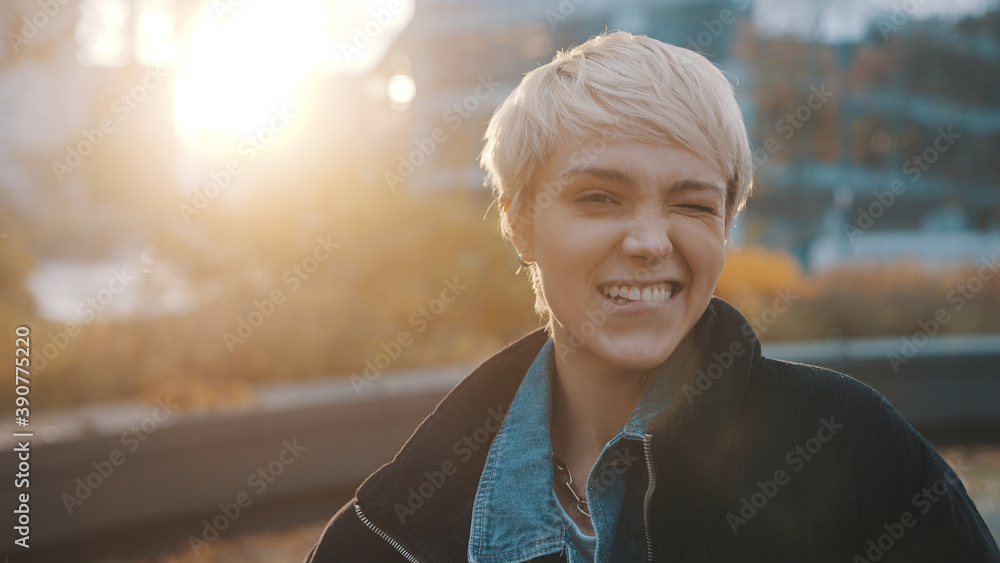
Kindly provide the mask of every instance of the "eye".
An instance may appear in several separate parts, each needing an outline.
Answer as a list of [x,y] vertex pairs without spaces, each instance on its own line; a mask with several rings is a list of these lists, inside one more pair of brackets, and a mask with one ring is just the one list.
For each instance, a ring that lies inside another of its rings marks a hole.
[[685,207],[705,212],[714,212],[717,210],[713,207],[693,204],[689,204],[684,206]]
[[575,199],[574,201],[582,203],[596,203],[600,204],[607,203],[614,203],[615,201],[610,195],[605,192],[593,192],[581,196]]
[[704,213],[707,213],[717,215],[718,211],[716,207],[696,204],[684,204],[679,207],[681,207]]

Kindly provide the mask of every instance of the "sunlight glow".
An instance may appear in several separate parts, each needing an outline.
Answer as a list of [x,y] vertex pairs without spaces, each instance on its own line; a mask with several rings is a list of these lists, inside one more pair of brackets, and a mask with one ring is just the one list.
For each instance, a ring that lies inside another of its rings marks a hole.
[[329,5],[329,17],[326,23],[327,40],[320,56],[322,66],[327,72],[360,74],[372,70],[388,52],[395,40],[413,18],[416,0],[334,0]]
[[409,75],[398,74],[391,77],[388,83],[388,96],[393,103],[403,105],[407,104],[414,99],[416,93],[415,82]]
[[127,44],[129,16],[129,4],[124,0],[85,0],[79,6],[80,14],[75,31],[77,42],[77,58],[80,63],[87,66],[104,66],[113,67],[126,65],[129,59]]
[[177,58],[179,51],[175,36],[175,22],[174,15],[176,8],[174,0],[140,0],[136,5],[136,36],[135,55],[136,61],[143,65],[149,66],[166,67],[172,64]]
[[294,104],[299,87],[312,69],[324,40],[323,29],[325,10],[323,0],[296,0],[284,2],[245,2],[223,17],[208,10],[193,38],[191,55],[178,71],[175,84],[175,127],[182,138],[189,142],[196,141],[201,135],[214,131],[243,134],[252,134],[266,123],[274,111]]
[[[175,80],[175,129],[186,143],[204,148],[218,147],[220,139],[253,134],[266,124],[275,111],[294,107],[314,90],[308,87],[309,80],[322,74],[346,72],[361,73],[371,71],[413,17],[413,0],[288,0],[280,2],[267,0],[242,0],[238,3],[203,2],[199,24],[187,44],[187,58],[181,62]],[[415,92],[412,79],[404,75],[390,84],[388,93],[396,107],[408,105]],[[168,34],[169,21],[149,20],[150,34]]]

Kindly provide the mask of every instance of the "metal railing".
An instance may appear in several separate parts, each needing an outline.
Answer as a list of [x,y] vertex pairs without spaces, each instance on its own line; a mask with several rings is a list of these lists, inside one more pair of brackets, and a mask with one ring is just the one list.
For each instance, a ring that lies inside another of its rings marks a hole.
[[[392,456],[435,405],[473,366],[452,366],[385,373],[358,390],[346,377],[259,386],[255,406],[224,412],[156,411],[157,405],[119,403],[33,416],[32,426],[38,428],[31,442],[30,502],[32,551],[52,545],[72,549],[74,543],[179,518],[186,524],[175,542],[221,534],[239,517],[284,499],[300,498],[334,489],[351,489]],[[904,354],[900,337],[764,345],[764,354],[770,357],[827,366],[870,384],[884,395],[922,433],[942,429],[980,429],[997,436],[1000,428],[1000,335],[932,338],[909,357]],[[0,465],[8,476],[17,463],[14,438],[3,438],[6,442],[0,453]],[[4,486],[2,507],[17,507],[11,486]],[[12,522],[4,527],[2,554],[10,551]],[[10,437],[17,427],[0,425],[0,436]],[[894,369],[889,354],[907,358]]]

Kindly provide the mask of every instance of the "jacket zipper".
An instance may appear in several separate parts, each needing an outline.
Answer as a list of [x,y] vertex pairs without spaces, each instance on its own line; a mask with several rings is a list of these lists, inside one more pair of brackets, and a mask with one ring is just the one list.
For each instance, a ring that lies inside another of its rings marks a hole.
[[644,451],[647,465],[648,483],[648,488],[644,500],[643,514],[644,516],[644,525],[646,534],[648,562],[652,563],[653,559],[652,540],[649,525],[650,503],[655,485],[656,477],[653,466],[651,440],[653,435],[647,433],[644,437]]
[[355,509],[361,521],[370,529],[394,548],[405,558],[411,563],[419,563],[418,559],[409,553],[395,540],[386,533],[369,521],[362,511],[359,504],[356,501]]

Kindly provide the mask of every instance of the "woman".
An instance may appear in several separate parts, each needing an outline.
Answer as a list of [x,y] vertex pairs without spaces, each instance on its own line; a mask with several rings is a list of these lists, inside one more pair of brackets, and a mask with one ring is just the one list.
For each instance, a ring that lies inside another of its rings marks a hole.
[[484,362],[457,386],[424,421],[396,457],[364,481],[355,498],[335,515],[307,561],[470,561],[500,563],[530,561],[1000,561],[994,541],[959,480],[937,453],[872,388],[830,370],[764,358],[750,325],[735,309],[712,295],[722,269],[728,233],[750,190],[752,166],[745,127],[727,78],[699,54],[645,37],[618,32],[598,36],[526,75],[489,124],[482,160],[500,202],[502,228],[531,274],[537,309],[549,322]]

